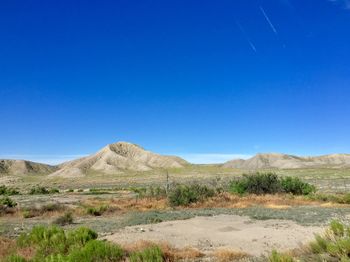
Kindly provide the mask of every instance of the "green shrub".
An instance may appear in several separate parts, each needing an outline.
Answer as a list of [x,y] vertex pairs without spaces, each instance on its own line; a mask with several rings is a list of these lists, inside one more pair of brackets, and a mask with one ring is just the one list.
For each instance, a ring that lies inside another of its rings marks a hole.
[[17,206],[17,203],[15,201],[8,197],[2,197],[4,198],[0,198],[0,209],[2,205],[3,208],[12,208]]
[[308,183],[306,183],[300,180],[299,178],[295,177],[285,177],[281,179],[281,183],[283,191],[287,193],[290,193],[294,195],[308,195],[315,192],[316,190],[315,186],[312,185]]
[[278,252],[274,250],[269,257],[269,262],[292,262],[296,261],[290,256],[285,254],[278,253]]
[[54,194],[59,193],[59,189],[55,188],[53,188],[49,190],[49,194]]
[[32,188],[31,188],[30,192],[28,193],[32,195],[41,194],[48,194],[50,193],[49,190],[44,187],[37,186]]
[[84,192],[84,190],[82,189],[78,189],[78,192]]
[[68,257],[68,261],[79,261],[90,262],[111,261],[120,261],[123,257],[124,253],[122,249],[118,246],[110,243],[97,240],[90,240],[82,249],[77,249],[71,252]]
[[5,185],[1,185],[0,188],[0,195],[8,195],[8,196],[13,195],[17,195],[19,194],[19,190],[18,192],[15,188],[6,187]]
[[87,228],[82,227],[70,232],[65,232],[62,228],[55,226],[48,227],[40,226],[35,226],[30,232],[25,234],[21,234],[17,241],[17,245],[20,247],[30,247],[35,249],[36,253],[33,261],[70,261],[65,257],[74,250],[80,249],[85,246],[88,242],[93,240],[97,238],[97,233]]
[[314,186],[309,184],[302,181],[298,178],[292,177],[287,177],[279,178],[276,174],[272,173],[258,173],[250,175],[243,175],[243,177],[237,180],[230,183],[229,190],[230,192],[240,194],[245,194],[245,193],[261,195],[262,194],[290,193],[296,195],[308,195],[315,192],[316,190]]
[[70,193],[74,192],[74,189],[68,189],[67,193],[68,192]]
[[55,219],[53,223],[57,225],[61,225],[62,226],[70,224],[74,223],[73,222],[73,218],[72,213],[68,212],[66,213],[62,216],[59,217]]
[[230,189],[231,192],[240,194],[247,193],[260,195],[261,194],[274,194],[282,191],[282,189],[279,177],[273,173],[257,173],[252,175],[244,175],[240,180],[231,182]]
[[147,248],[142,251],[132,253],[130,256],[130,262],[160,262],[164,261],[163,257],[163,253],[159,247],[157,246],[154,246]]
[[90,215],[96,216],[100,216],[107,211],[109,207],[107,205],[103,205],[99,207],[89,207],[86,209],[86,213]]
[[42,186],[36,186],[32,188],[31,188],[29,192],[29,194],[33,195],[48,194],[54,194],[59,193],[59,189],[55,188],[48,189]]
[[315,254],[322,255],[326,255],[331,257],[333,261],[349,261],[350,257],[350,227],[343,224],[338,221],[332,221],[329,228],[327,232],[324,236],[317,235],[314,241],[310,243],[311,251]]
[[168,196],[168,200],[171,206],[186,206],[192,203],[196,203],[196,202],[205,200],[206,199],[215,195],[215,191],[212,189],[204,185],[195,184],[191,185],[178,185],[173,189],[170,192]]

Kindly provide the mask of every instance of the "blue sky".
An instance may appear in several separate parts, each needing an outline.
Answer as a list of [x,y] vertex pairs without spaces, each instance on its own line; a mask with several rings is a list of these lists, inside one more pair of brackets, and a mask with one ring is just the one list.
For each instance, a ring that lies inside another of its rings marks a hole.
[[248,156],[260,152],[280,152],[304,155],[315,155],[338,152],[350,153],[350,4],[349,0],[335,1],[323,0],[311,1],[299,0],[181,1],[142,0],[96,1],[21,1],[2,1],[0,11],[0,157],[28,159],[53,163],[95,152],[106,144],[118,141],[131,141],[158,153],[177,154],[195,162],[219,162],[239,155]]

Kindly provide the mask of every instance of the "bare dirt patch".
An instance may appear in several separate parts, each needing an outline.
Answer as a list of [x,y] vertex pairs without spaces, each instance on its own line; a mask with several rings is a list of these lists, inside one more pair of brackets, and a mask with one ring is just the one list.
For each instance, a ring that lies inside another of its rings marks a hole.
[[292,221],[278,220],[267,220],[263,221],[253,220],[249,218],[235,215],[221,215],[210,217],[197,217],[187,220],[163,222],[158,224],[135,226],[125,228],[107,237],[105,239],[124,245],[143,240],[155,242],[166,242],[176,248],[182,248],[191,247],[197,249],[203,253],[210,254],[219,249],[233,250],[255,256],[259,256],[270,252],[274,249],[282,251],[297,248],[310,241],[314,238],[314,234],[323,232],[325,228],[313,226],[302,226]]

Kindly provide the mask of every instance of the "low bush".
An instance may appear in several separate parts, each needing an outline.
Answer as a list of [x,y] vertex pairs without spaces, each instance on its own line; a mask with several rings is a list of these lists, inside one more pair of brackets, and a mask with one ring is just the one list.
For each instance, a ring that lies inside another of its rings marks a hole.
[[17,203],[15,201],[8,197],[2,197],[4,198],[0,198],[0,207],[3,206],[1,207],[8,208],[13,208],[17,206]]
[[44,187],[40,187],[39,186],[31,188],[29,194],[33,195],[40,194],[49,194],[49,190],[48,190]]
[[16,209],[15,208],[17,205],[17,203],[13,200],[10,198],[6,196],[7,197],[0,198],[0,215],[7,214],[15,213]]
[[90,215],[96,216],[100,216],[107,211],[109,207],[107,205],[103,205],[99,207],[90,207],[86,208],[86,213]]
[[153,246],[147,248],[142,251],[135,252],[130,255],[130,262],[160,262],[164,261],[163,257],[163,253],[161,249],[157,246]]
[[49,194],[54,194],[59,193],[59,189],[55,188],[51,188],[50,190],[49,188]]
[[40,186],[36,186],[36,187],[31,188],[29,192],[29,194],[33,195],[48,194],[54,194],[59,193],[59,189],[55,188],[48,189],[44,187]]
[[192,185],[177,185],[170,191],[168,196],[168,200],[171,206],[186,206],[192,203],[194,203],[205,200],[206,199],[215,195],[215,190],[212,189],[204,185],[194,184]]
[[313,241],[310,245],[312,252],[316,254],[320,254],[324,255],[329,256],[334,260],[339,261],[350,261],[350,227],[343,224],[338,221],[332,221],[330,227],[327,232],[324,236],[318,235],[315,237],[315,241]]
[[[68,261],[82,261],[86,262],[105,261],[119,261],[123,258],[124,254],[123,250],[118,246],[110,243],[97,240],[90,240],[83,248],[75,250],[70,253],[68,257]],[[147,261],[152,261],[151,259]]]
[[294,258],[288,255],[280,253],[274,250],[271,254],[268,259],[269,262],[294,262],[295,260]]
[[162,187],[158,186],[155,187],[151,186],[149,187],[132,187],[128,189],[135,193],[136,193],[139,198],[154,198],[159,199],[163,198],[167,196],[166,189]]
[[272,173],[257,173],[250,175],[245,175],[240,179],[236,181],[232,181],[230,185],[230,191],[234,193],[244,194],[245,193],[256,194],[260,195],[261,194],[274,194],[282,191],[281,183],[279,178],[276,174]]
[[[30,232],[22,234],[18,237],[16,244],[5,259],[0,261],[13,262],[39,262],[43,261],[50,262],[76,262],[80,261],[89,262],[119,262],[123,261],[142,262],[157,262],[166,261],[165,256],[160,248],[155,245],[149,246],[134,252],[130,251],[125,251],[118,245],[105,241],[97,240],[97,233],[87,228],[83,227],[70,231],[66,231],[57,226],[46,227],[42,226],[35,226]],[[25,258],[20,255],[24,249],[28,249],[33,250],[31,254]]]
[[285,177],[281,178],[281,185],[284,192],[293,194],[294,195],[308,195],[315,192],[316,190],[315,186],[305,182],[301,181],[299,178],[295,177]]
[[73,222],[73,218],[72,213],[68,212],[64,214],[65,215],[59,216],[59,217],[55,219],[53,223],[57,225],[63,226],[65,225],[72,224]]
[[18,190],[14,188],[6,187],[5,185],[1,185],[0,188],[0,195],[9,195],[7,196],[14,195],[18,195],[19,193],[19,191]]
[[[33,261],[72,261],[68,259],[70,253],[74,250],[81,249],[90,241],[97,239],[97,233],[87,228],[82,227],[69,232],[65,232],[62,228],[55,226],[48,227],[40,226],[36,226],[28,233],[22,234],[17,240],[17,246],[23,248],[28,247],[32,248],[36,251],[34,256]],[[62,260],[58,260],[59,257]]]
[[281,178],[273,173],[258,173],[250,175],[243,175],[243,177],[230,183],[229,190],[232,193],[245,194],[245,193],[261,195],[264,194],[289,193],[296,195],[308,195],[315,192],[316,188],[312,185],[302,181],[298,178],[292,177],[285,177]]

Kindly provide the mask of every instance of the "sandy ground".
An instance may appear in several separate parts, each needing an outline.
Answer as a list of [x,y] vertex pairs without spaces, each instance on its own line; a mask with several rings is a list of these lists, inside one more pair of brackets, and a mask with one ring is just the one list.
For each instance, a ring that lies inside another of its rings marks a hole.
[[320,227],[301,226],[292,221],[278,220],[271,220],[261,221],[234,215],[220,215],[212,217],[197,217],[192,219],[175,221],[164,222],[157,224],[128,227],[106,237],[106,239],[120,244],[129,244],[141,240],[145,240],[157,242],[166,242],[177,248],[191,247],[196,248],[205,253],[209,253],[214,250],[223,248],[238,251],[242,251],[254,256],[262,255],[272,251],[274,249],[281,251],[289,250],[300,246],[307,243],[313,239],[315,233],[322,233],[325,229]]

